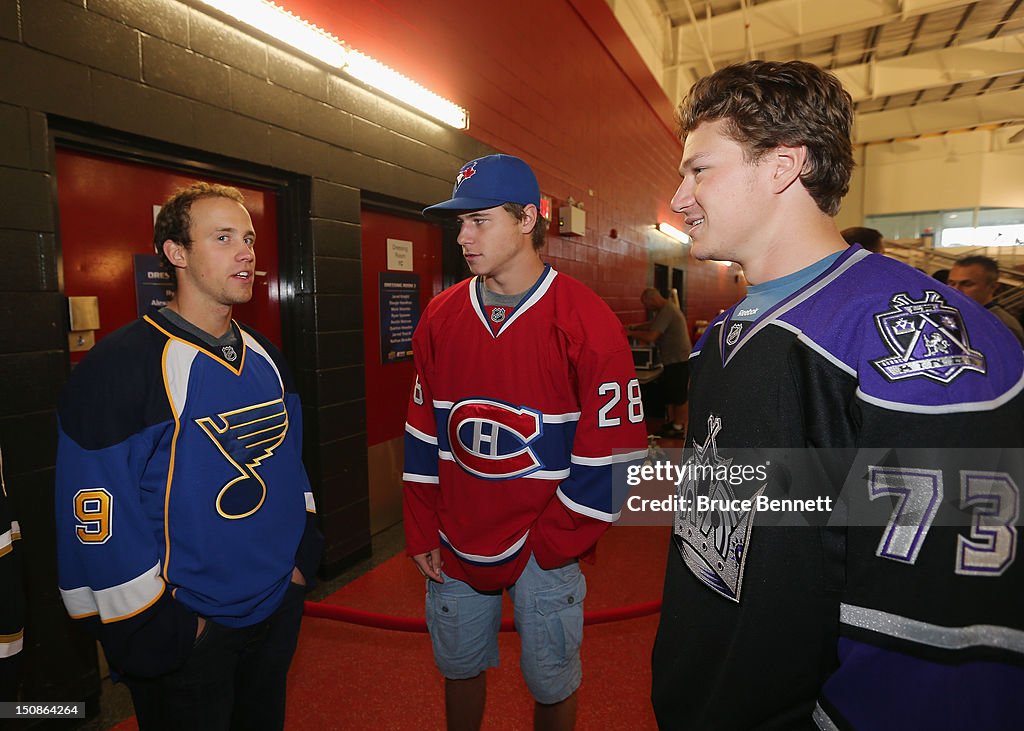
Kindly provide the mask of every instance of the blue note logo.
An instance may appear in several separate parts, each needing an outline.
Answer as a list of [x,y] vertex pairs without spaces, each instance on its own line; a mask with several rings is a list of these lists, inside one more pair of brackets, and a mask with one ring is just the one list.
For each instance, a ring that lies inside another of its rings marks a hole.
[[216,500],[217,510],[221,516],[230,519],[245,518],[259,510],[265,500],[267,488],[257,470],[284,440],[288,430],[288,416],[282,398],[274,401],[218,414],[214,417],[203,417],[195,420],[237,472],[238,476],[226,483],[220,490]]

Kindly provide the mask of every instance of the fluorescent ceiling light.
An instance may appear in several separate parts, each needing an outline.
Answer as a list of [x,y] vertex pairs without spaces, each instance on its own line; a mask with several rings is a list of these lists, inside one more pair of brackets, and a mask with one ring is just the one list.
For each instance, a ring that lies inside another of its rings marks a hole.
[[437,120],[457,129],[468,129],[469,123],[467,111],[369,56],[349,47],[336,37],[268,0],[197,0],[201,3],[228,15],[336,69],[343,71],[353,78],[390,96]]
[[468,113],[462,108],[438,95],[380,62],[356,50],[350,50],[344,71],[358,80],[418,109],[428,115],[457,129],[468,129]]
[[330,66],[341,69],[346,62],[347,50],[340,40],[318,27],[298,17],[275,4],[264,0],[198,0],[203,4],[218,10],[319,60]]
[[665,222],[660,222],[655,226],[659,231],[682,244],[687,244],[691,242],[690,237],[684,232]]

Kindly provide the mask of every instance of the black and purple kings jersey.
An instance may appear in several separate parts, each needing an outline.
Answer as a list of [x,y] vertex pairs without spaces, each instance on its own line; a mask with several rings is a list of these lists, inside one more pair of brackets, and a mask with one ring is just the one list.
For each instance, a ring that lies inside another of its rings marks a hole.
[[[816,277],[752,321],[733,321],[731,309],[711,324],[692,354],[687,464],[732,464],[763,454],[769,478],[742,488],[713,480],[686,485],[675,520],[664,591],[663,610],[653,656],[653,703],[662,729],[1018,729],[1024,717],[1024,569],[1018,529],[1024,431],[1024,353],[1010,331],[979,305],[908,266],[853,246]],[[827,515],[804,521],[765,508],[769,501],[797,496],[831,506]],[[719,498],[704,511],[693,497]]]

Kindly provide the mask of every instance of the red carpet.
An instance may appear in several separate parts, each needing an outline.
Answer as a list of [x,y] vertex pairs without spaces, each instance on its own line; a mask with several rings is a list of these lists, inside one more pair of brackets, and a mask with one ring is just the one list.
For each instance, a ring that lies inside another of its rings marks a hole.
[[[443,681],[433,662],[428,635],[362,627],[308,616],[303,623],[298,649],[290,673],[287,718],[287,729],[389,729],[417,731],[444,728]],[[657,615],[585,627],[583,650],[584,680],[579,692],[578,729],[655,729],[649,702],[650,676],[649,659],[658,620]],[[669,528],[615,527],[600,542],[596,565],[584,565],[588,585],[587,612],[660,600]],[[423,617],[423,579],[405,555],[398,555],[326,598],[324,602],[385,614],[409,617]],[[519,674],[519,642],[516,633],[500,634],[501,667],[488,672],[488,696],[483,729],[494,730],[531,728],[533,702]],[[119,731],[137,728],[133,719],[116,726]]]

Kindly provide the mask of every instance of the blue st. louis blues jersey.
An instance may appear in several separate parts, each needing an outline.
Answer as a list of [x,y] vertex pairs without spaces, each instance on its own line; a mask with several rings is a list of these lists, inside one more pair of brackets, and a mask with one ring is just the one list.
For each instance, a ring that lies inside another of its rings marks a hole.
[[[852,246],[825,271],[751,322],[737,322],[729,309],[709,327],[692,354],[687,465],[769,461],[768,479],[737,487],[722,482],[690,485],[676,517],[666,576],[662,616],[653,656],[653,703],[662,728],[999,729],[1018,726],[1024,708],[1024,573],[1018,529],[1020,488],[1024,482],[1024,354],[1009,330],[976,303],[905,265]],[[772,499],[828,497],[834,507],[818,522],[744,508],[739,501],[759,494]],[[702,511],[691,498],[700,494],[724,499]]]
[[316,570],[319,550],[311,489],[301,460],[301,416],[299,402],[279,353],[263,337],[235,325],[240,345],[216,349],[202,344],[156,312],[109,335],[75,368],[60,400],[56,499],[60,591],[67,611],[99,635],[112,666],[129,674],[156,675],[180,664],[193,644],[197,614],[228,626],[247,626],[268,617],[281,603],[295,565],[310,579]]
[[515,309],[484,307],[476,278],[461,282],[432,300],[413,336],[417,378],[410,400],[405,442],[404,505],[407,552],[412,556],[441,547],[446,573],[481,590],[497,590],[514,584],[532,552],[541,566],[550,569],[587,554],[618,515],[625,493],[613,484],[614,467],[644,457],[645,433],[639,387],[622,326],[604,302],[579,282],[548,268]]

